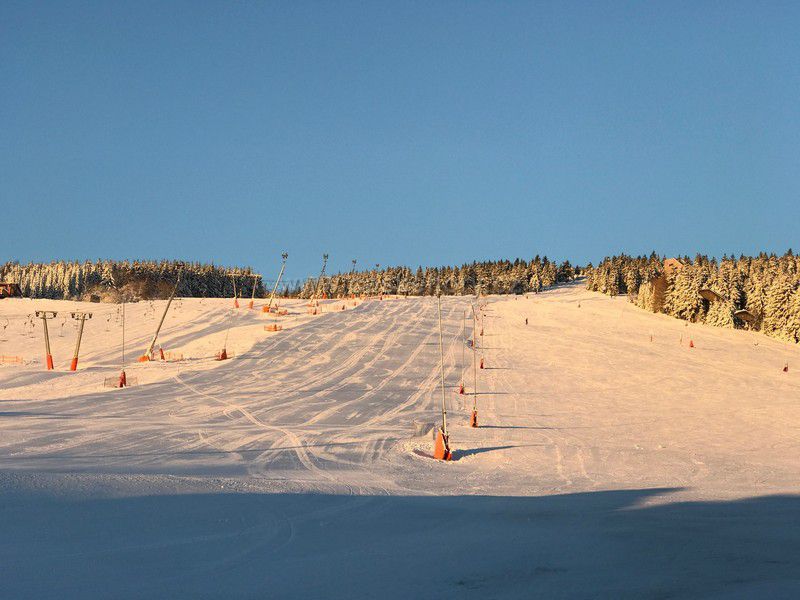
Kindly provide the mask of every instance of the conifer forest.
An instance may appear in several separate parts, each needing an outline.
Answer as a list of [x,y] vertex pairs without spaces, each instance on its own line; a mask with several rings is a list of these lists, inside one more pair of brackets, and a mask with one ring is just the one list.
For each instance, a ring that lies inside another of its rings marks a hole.
[[[719,327],[753,329],[782,340],[800,343],[800,259],[790,250],[781,256],[763,253],[756,256],[725,256],[720,260],[703,255],[671,259],[672,268],[665,268],[665,258],[654,254],[635,257],[622,254],[604,258],[597,266],[574,266],[568,261],[559,262],[537,256],[530,260],[522,259],[474,262],[460,266],[422,267],[393,266],[310,277],[304,281],[284,283],[277,291],[280,296],[307,298],[392,294],[412,296],[537,293],[552,286],[584,278],[587,289],[613,296],[624,295],[640,308],[696,323],[704,323]],[[233,268],[195,262],[98,260],[93,262],[7,263],[0,265],[0,281],[19,283],[23,297],[86,300],[92,298],[108,302],[147,300],[168,298],[177,282],[178,297],[250,297],[253,293],[260,298],[268,294],[275,280],[255,274],[250,267]]]

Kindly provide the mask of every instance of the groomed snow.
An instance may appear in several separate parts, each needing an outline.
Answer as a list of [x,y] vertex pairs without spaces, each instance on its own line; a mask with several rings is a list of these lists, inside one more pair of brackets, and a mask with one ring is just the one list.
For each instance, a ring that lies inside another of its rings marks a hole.
[[[11,321],[0,341],[0,355],[22,355],[25,365],[0,365],[0,597],[61,598],[111,597],[500,598],[733,598],[800,597],[800,348],[753,333],[691,325],[570,285],[533,296],[484,298],[484,335],[478,343],[487,368],[478,371],[479,429],[468,428],[474,370],[460,327],[472,298],[443,298],[445,365],[453,463],[434,462],[430,437],[413,437],[414,424],[440,421],[439,354],[435,298],[325,302],[322,315],[309,315],[303,301],[283,302],[290,315],[276,318],[217,299],[175,301],[160,338],[165,350],[185,356],[179,363],[131,363],[148,344],[165,302],[127,304],[127,374],[139,384],[123,390],[102,388],[103,378],[119,375],[121,330],[116,306],[16,299],[0,301],[0,323]],[[26,315],[41,309],[60,311],[50,328],[56,372],[45,372],[41,321],[29,336]],[[77,374],[67,371],[76,337],[71,319],[61,328],[62,316],[72,310],[90,310]],[[226,338],[231,361],[214,361]],[[263,326],[278,321],[281,332],[265,332]],[[468,395],[456,394],[463,373]]]

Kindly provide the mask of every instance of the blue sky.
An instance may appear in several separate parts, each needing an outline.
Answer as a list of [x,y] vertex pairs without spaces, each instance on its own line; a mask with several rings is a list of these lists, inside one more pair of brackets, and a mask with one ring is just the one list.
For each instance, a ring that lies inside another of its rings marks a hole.
[[676,2],[312,2],[5,2],[0,2],[0,216],[3,237],[0,260],[168,257],[253,266],[273,277],[283,250],[290,252],[288,275],[298,277],[317,272],[323,251],[330,253],[332,270],[375,264],[433,265],[541,254],[583,263],[611,253],[748,253],[800,247],[800,2]]

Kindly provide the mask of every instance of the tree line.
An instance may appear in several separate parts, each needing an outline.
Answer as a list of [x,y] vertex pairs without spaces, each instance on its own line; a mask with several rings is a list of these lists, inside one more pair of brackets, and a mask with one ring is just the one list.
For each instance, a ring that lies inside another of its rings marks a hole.
[[674,268],[664,267],[664,258],[656,255],[634,257],[625,255],[607,257],[595,268],[588,271],[586,284],[588,289],[611,295],[627,295],[630,301],[644,309],[667,314],[680,319],[721,327],[754,329],[773,337],[793,342],[800,342],[800,259],[790,250],[783,255],[761,253],[757,256],[724,257],[720,260],[702,255],[679,257]]
[[178,281],[176,295],[183,297],[233,297],[235,284],[237,293],[245,297],[250,296],[255,282],[257,296],[264,296],[264,287],[260,279],[254,279],[250,268],[231,268],[201,263],[163,260],[159,261],[127,261],[99,260],[82,262],[56,261],[49,263],[30,263],[22,265],[17,262],[10,262],[0,265],[0,281],[19,283],[23,297],[38,298],[83,300],[98,299],[111,302],[165,298],[169,297]]
[[475,262],[459,266],[419,267],[415,270],[405,266],[395,266],[379,269],[334,274],[320,278],[308,278],[299,291],[299,297],[310,298],[314,295],[332,297],[343,297],[351,295],[369,295],[390,294],[424,296],[429,295],[518,294],[530,292],[536,293],[557,283],[571,281],[581,275],[583,269],[571,265],[568,260],[558,264],[545,257],[536,256],[531,261],[523,259]]
[[[656,255],[632,257],[624,254],[605,258],[596,266],[579,267],[537,256],[530,260],[523,259],[473,262],[458,266],[420,267],[395,266],[335,274],[284,285],[278,292],[283,296],[309,298],[315,294],[332,298],[359,295],[395,294],[404,295],[455,295],[536,293],[556,284],[585,276],[588,289],[611,295],[625,295],[640,308],[670,315],[680,319],[722,327],[755,329],[776,338],[800,343],[800,259],[790,250],[781,256],[763,253],[756,256],[725,256],[720,260],[702,255],[678,257],[665,269],[664,257]],[[236,268],[201,263],[169,260],[151,261],[96,260],[22,264],[12,261],[0,265],[0,281],[19,283],[23,296],[34,298],[89,300],[94,299],[111,302],[167,298],[181,274],[176,294],[181,297],[232,297],[235,293],[244,298],[252,295],[254,284],[256,297],[266,296],[264,283],[250,267]]]
[[[127,261],[99,260],[94,262],[62,261],[23,264],[10,262],[0,265],[0,281],[19,283],[23,296],[33,298],[88,300],[93,299],[112,302],[166,298],[171,293],[180,273],[177,295],[181,297],[232,297],[236,293],[245,298],[252,295],[254,282],[256,297],[266,296],[264,282],[259,278],[254,279],[251,267],[233,268],[201,263],[164,260],[158,261]],[[524,259],[476,262],[453,267],[419,267],[415,270],[405,266],[396,266],[309,278],[302,282],[285,284],[278,292],[283,296],[309,298],[316,292],[319,296],[336,297],[385,294],[424,295],[518,294],[528,292],[538,292],[559,282],[571,281],[582,274],[582,269],[564,261],[559,264],[544,257],[537,256],[531,260]]]

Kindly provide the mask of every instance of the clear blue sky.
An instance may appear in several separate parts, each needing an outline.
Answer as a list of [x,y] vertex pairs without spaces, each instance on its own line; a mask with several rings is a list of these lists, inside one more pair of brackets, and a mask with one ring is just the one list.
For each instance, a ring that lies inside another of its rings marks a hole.
[[251,265],[273,277],[282,250],[288,251],[291,277],[317,272],[322,252],[330,252],[333,270],[375,264],[433,265],[540,254],[586,263],[615,252],[706,253],[779,251],[800,243],[800,2],[273,2],[4,2],[0,3],[0,260],[166,257]]

